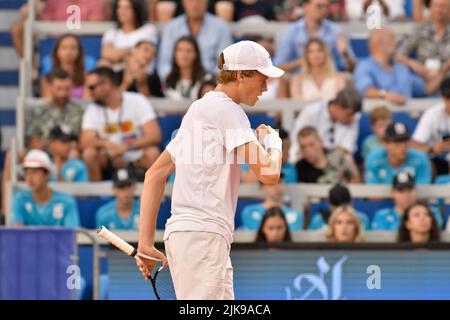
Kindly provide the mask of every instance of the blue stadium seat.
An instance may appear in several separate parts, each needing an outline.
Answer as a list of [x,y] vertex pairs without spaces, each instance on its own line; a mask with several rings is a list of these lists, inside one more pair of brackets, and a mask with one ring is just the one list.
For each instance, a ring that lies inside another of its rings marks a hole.
[[161,149],[166,147],[166,145],[170,142],[172,135],[172,133],[180,127],[182,120],[182,116],[178,114],[173,114],[175,115],[167,115],[159,117],[158,118],[159,125],[161,129],[162,135],[162,140],[163,142],[161,146]]
[[104,204],[112,199],[112,197],[95,197],[77,198],[77,202],[80,219],[80,224],[83,228],[92,229],[96,229],[95,216],[96,210]]
[[357,58],[361,59],[369,56],[368,41],[367,39],[350,39],[350,44]]
[[165,197],[161,203],[157,219],[157,229],[164,229],[167,219],[170,217],[171,213],[171,199],[166,197]]
[[236,229],[241,227],[242,225],[241,212],[242,214],[243,209],[247,206],[256,204],[261,203],[262,200],[260,199],[245,199],[239,198],[237,203],[235,219],[235,227]]
[[250,113],[252,114],[248,114],[248,116],[251,126],[251,128],[255,129],[261,124],[265,124],[275,128],[276,124],[276,119],[274,116],[270,116],[264,113]]
[[413,0],[405,0],[404,7],[406,16],[408,17],[411,22],[413,19]]

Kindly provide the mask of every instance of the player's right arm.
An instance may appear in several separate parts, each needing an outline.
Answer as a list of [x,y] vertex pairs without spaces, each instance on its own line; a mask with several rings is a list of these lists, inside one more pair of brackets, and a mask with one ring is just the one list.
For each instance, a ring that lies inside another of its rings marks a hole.
[[[175,168],[172,158],[168,151],[164,151],[146,173],[141,198],[139,233],[139,240],[138,251],[145,254],[162,260],[163,265],[167,265],[167,260],[165,256],[154,247],[154,238],[155,234],[157,217],[160,205],[166,184],[167,178],[174,172]],[[151,272],[155,264],[155,261],[149,260],[143,261],[137,258],[137,263],[143,273]]]
[[[275,141],[275,143],[265,148],[257,141],[249,142],[237,148],[237,151],[240,156],[248,165],[250,169],[263,184],[276,184],[278,183],[281,171],[282,158],[281,145],[281,140],[275,130],[269,126],[261,125],[256,129],[256,134],[259,140],[264,140],[268,142]],[[272,136],[270,137],[266,138],[266,136]]]

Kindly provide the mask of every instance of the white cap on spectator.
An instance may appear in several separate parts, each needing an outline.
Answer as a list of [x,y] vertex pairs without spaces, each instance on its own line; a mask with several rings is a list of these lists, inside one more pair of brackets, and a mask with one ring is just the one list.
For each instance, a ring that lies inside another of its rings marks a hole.
[[29,151],[26,155],[23,163],[23,167],[24,169],[29,168],[42,168],[48,170],[49,172],[53,172],[53,166],[49,156],[46,152],[36,149],[34,149]]
[[284,71],[274,66],[273,65],[269,54],[263,46],[253,41],[241,41],[229,46],[223,50],[224,60],[223,70],[227,71],[250,70],[256,70],[265,75],[271,78],[276,78],[281,77],[284,73]]

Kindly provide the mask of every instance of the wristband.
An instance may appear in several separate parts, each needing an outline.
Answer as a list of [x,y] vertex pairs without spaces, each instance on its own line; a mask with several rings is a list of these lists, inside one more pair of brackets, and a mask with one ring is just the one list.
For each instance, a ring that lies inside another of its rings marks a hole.
[[280,137],[276,134],[272,134],[267,134],[264,139],[264,144],[266,152],[267,151],[271,148],[275,149],[281,152],[282,152],[282,141]]

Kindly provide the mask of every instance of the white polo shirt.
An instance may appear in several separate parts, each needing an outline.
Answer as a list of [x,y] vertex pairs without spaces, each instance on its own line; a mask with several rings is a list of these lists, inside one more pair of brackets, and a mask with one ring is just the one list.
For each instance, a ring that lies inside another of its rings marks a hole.
[[337,147],[341,147],[353,154],[357,149],[357,141],[359,129],[359,125],[360,113],[355,115],[351,124],[345,125],[337,122],[333,123],[328,107],[328,101],[321,101],[306,106],[301,112],[295,121],[293,129],[291,133],[291,146],[289,152],[289,160],[291,163],[295,163],[301,158],[300,149],[297,136],[301,129],[308,127],[312,127],[316,129],[320,138],[321,138],[323,145],[326,149],[332,149]]
[[424,112],[419,121],[417,125],[413,134],[412,139],[423,144],[427,145],[431,147],[439,141],[446,135],[450,135],[450,115],[446,111],[444,102],[443,102],[431,107]]
[[234,220],[239,190],[241,168],[243,159],[235,158],[234,151],[237,147],[257,139],[251,128],[248,118],[241,106],[232,101],[225,93],[211,91],[190,106],[175,137],[166,148],[173,158],[176,165],[176,174],[173,187],[171,215],[166,224],[164,239],[165,241],[173,231],[200,231],[217,233],[223,236],[230,246],[233,240]]

